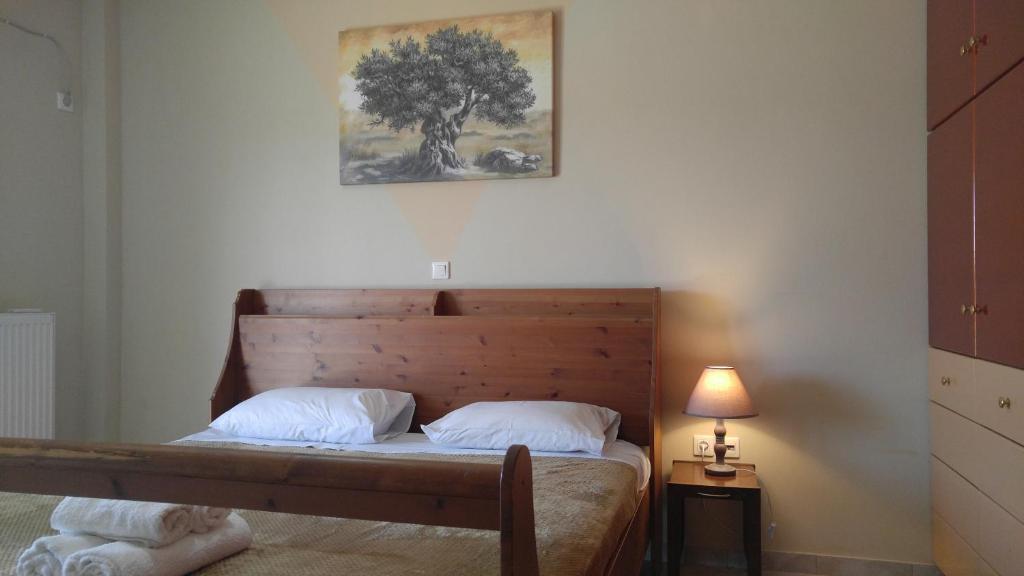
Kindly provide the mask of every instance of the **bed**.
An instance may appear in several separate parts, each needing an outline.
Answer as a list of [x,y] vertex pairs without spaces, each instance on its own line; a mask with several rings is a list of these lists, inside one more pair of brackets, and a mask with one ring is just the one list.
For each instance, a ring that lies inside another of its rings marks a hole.
[[660,557],[659,481],[653,479],[660,467],[660,413],[658,383],[658,289],[591,289],[587,290],[242,290],[236,300],[227,357],[210,405],[214,418],[251,396],[274,388],[306,385],[396,389],[413,393],[417,404],[413,430],[473,401],[558,399],[607,406],[622,414],[618,443],[627,455],[617,459],[535,454],[515,445],[504,453],[424,450],[422,434],[409,434],[371,452],[288,446],[258,446],[240,439],[195,436],[167,446],[82,444],[24,440],[0,441],[0,491],[23,493],[5,495],[0,516],[0,564],[35,537],[47,532],[46,518],[60,494],[229,506],[242,509],[257,534],[253,549],[208,567],[201,574],[278,574],[296,570],[311,574],[638,574],[650,541],[652,557]]

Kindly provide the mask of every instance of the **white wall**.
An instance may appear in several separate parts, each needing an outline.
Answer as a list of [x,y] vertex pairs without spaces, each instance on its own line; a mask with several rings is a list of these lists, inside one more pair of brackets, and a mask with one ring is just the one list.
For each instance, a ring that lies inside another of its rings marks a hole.
[[735,362],[760,406],[762,417],[729,425],[770,488],[779,525],[773,549],[915,561],[928,561],[925,256],[924,2],[785,0],[770,2],[561,0],[560,5],[561,164],[558,178],[536,180],[340,187],[338,183],[335,47],[340,28],[549,7],[551,0],[341,1],[137,1],[122,6],[124,310],[123,339],[122,435],[126,440],[164,441],[198,429],[207,422],[209,396],[226,350],[231,299],[240,287],[427,286],[430,259],[452,258],[454,277],[442,286],[661,286],[666,290],[664,316],[665,456],[689,458],[689,435],[709,432],[712,423],[679,415],[703,363]]
[[0,25],[0,310],[11,308],[39,308],[57,313],[57,434],[61,437],[78,437],[86,432],[86,412],[81,408],[87,397],[81,370],[83,227],[81,113],[70,114],[56,110],[56,93],[71,80],[74,94],[78,95],[81,14],[78,0],[0,0],[0,14],[24,25],[53,35],[65,50],[68,64],[64,63],[51,43]]

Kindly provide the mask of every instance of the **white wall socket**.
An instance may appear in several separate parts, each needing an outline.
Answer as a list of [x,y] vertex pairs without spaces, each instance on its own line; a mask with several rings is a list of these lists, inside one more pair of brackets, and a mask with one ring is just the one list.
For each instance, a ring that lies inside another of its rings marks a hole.
[[446,280],[450,279],[450,262],[446,261],[441,262],[432,262],[432,279],[437,280]]
[[[715,437],[712,435],[695,435],[693,438],[693,456],[701,456],[701,442],[707,442],[707,450],[703,453],[707,457],[714,458],[714,449]],[[732,436],[725,436],[725,443],[727,447],[727,451],[725,457],[731,459],[736,459],[740,458],[740,438]]]

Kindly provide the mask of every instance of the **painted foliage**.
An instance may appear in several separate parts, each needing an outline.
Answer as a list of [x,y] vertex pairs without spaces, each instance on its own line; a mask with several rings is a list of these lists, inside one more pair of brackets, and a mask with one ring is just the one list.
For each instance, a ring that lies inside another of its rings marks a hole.
[[340,183],[344,184],[552,176],[553,50],[553,14],[549,11],[542,11],[340,31],[339,35]]

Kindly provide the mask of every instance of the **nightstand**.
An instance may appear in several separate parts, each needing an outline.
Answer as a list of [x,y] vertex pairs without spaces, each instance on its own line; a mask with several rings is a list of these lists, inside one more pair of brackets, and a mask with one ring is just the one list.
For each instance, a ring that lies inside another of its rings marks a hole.
[[716,477],[704,475],[704,462],[673,461],[672,474],[667,487],[668,509],[668,576],[676,576],[679,572],[685,539],[685,507],[687,499],[704,498],[741,501],[743,508],[743,536],[748,576],[761,576],[761,491],[755,475],[741,470],[754,470],[754,464],[733,464],[738,470],[736,477]]

